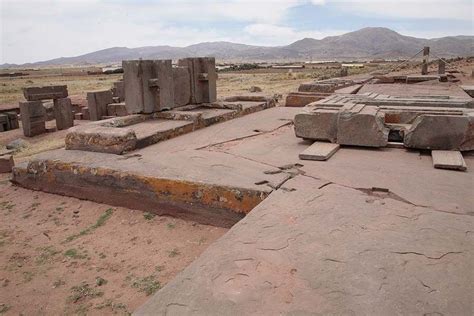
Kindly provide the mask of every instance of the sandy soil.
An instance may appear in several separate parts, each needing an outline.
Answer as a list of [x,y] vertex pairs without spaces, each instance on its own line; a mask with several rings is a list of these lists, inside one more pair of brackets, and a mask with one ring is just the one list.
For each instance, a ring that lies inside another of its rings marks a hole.
[[10,185],[8,175],[0,175],[0,211],[2,218],[0,222],[0,315],[3,311],[8,315],[45,315],[78,314],[98,315],[109,314],[128,314],[144,302],[147,298],[170,280],[202,253],[208,246],[225,233],[227,229],[209,226],[167,217],[154,216],[149,213],[111,206],[24,189]]

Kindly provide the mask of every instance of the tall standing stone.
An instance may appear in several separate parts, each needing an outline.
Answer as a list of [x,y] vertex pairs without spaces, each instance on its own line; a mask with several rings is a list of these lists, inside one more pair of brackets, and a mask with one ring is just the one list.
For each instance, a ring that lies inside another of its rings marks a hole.
[[90,120],[96,121],[101,120],[103,116],[107,116],[107,105],[113,102],[113,98],[111,90],[105,90],[101,91],[89,92],[87,93],[87,97]]
[[423,52],[423,56],[422,69],[421,74],[423,75],[427,75],[428,73],[428,64],[430,49],[430,47],[424,47]]
[[46,128],[45,121],[46,112],[44,107],[41,101],[27,101],[25,102],[20,102],[20,111],[23,130],[25,136],[30,137],[41,134],[46,132]]
[[191,98],[191,103],[195,104],[216,102],[217,97],[216,84],[217,78],[217,74],[215,66],[215,57],[201,57],[199,58],[186,58],[178,60],[178,66],[184,67],[188,67],[190,74]]
[[62,130],[70,128],[74,125],[74,119],[71,100],[70,98],[61,98],[54,100],[54,114],[56,121],[56,126],[58,130]]
[[172,65],[171,60],[128,60],[122,62],[124,73],[124,80],[125,102],[127,108],[127,112],[131,114],[140,113],[150,113],[174,107],[174,93]]
[[190,72],[188,67],[174,67],[173,70],[174,94],[174,105],[177,107],[186,105],[191,103],[191,83]]
[[124,82],[122,81],[118,81],[113,83],[114,86],[113,91],[113,96],[119,98],[120,103],[121,102],[125,101],[124,84]]
[[441,74],[445,74],[445,66],[446,64],[444,60],[440,59],[438,61],[438,74],[443,75]]

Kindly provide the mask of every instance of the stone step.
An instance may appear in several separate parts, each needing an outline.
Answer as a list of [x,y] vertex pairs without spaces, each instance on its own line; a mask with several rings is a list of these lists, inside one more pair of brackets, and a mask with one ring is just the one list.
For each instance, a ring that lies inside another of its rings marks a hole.
[[324,161],[329,159],[333,155],[337,152],[340,147],[340,144],[331,143],[319,142],[315,142],[301,153],[299,155],[300,160],[309,160]]
[[434,168],[456,170],[465,171],[467,168],[466,164],[460,151],[435,150],[432,150],[432,156],[433,164]]

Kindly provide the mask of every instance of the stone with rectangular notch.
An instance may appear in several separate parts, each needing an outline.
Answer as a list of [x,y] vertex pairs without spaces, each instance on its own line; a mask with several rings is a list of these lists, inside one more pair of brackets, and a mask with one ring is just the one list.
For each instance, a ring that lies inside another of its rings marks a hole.
[[174,103],[175,107],[183,106],[187,105],[191,103],[191,83],[190,72],[188,67],[174,67],[173,70],[174,94]]
[[122,64],[124,71],[124,85],[125,101],[127,112],[132,114],[139,113],[151,113],[174,107],[174,96],[173,73],[171,60],[124,60]]
[[200,57],[198,58],[186,58],[178,60],[178,66],[188,68],[190,74],[191,96],[190,102],[195,104],[206,103],[211,103],[216,101],[217,97],[216,83],[217,79],[217,74],[215,66],[215,57]]
[[343,107],[338,117],[337,130],[337,143],[343,145],[361,146],[370,147],[386,147],[388,140],[389,129],[385,126],[384,121],[385,114],[376,107],[374,106],[367,106],[362,104],[358,104],[353,106]]

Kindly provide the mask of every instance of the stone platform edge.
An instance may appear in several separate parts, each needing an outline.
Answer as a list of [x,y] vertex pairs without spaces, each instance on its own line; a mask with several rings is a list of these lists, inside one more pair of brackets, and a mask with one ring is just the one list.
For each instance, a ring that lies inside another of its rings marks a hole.
[[74,163],[61,162],[52,160],[37,159],[17,165],[13,170],[12,183],[16,184],[29,189],[79,198],[101,203],[151,212],[160,215],[167,215],[196,221],[203,224],[225,227],[231,227],[268,196],[271,192],[198,182],[184,180],[152,177],[105,168],[96,168]]

